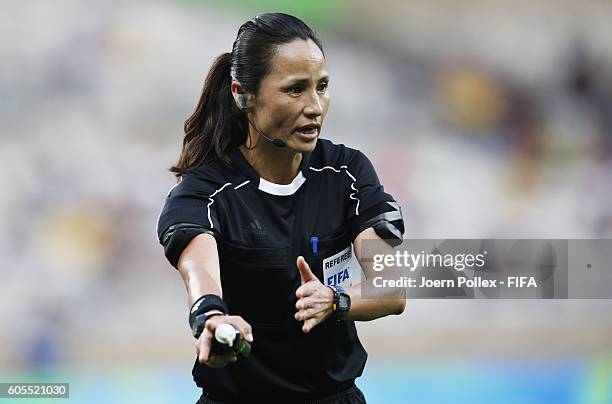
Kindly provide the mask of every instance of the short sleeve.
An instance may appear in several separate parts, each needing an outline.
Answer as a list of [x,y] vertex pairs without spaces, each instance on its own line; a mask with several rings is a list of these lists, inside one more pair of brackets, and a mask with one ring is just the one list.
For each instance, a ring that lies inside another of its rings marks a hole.
[[[347,165],[347,173],[350,182],[349,187],[349,204],[347,212],[348,228],[351,234],[352,240],[361,232],[370,226],[371,220],[384,213],[399,210],[399,206],[391,195],[385,192],[384,188],[381,184],[374,168],[369,159],[361,151],[357,151]],[[403,220],[401,220],[401,230],[403,233]]]
[[164,246],[166,256],[171,264],[176,267],[180,255],[191,239],[201,233],[209,233],[219,239],[221,232],[217,211],[212,197],[216,189],[216,184],[201,179],[192,174],[187,173],[180,177],[179,182],[169,191],[157,223],[157,234],[159,242]]

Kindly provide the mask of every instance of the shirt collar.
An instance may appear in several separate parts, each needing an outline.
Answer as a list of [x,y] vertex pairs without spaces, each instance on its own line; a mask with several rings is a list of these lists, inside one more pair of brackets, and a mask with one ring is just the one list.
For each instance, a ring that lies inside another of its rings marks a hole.
[[310,172],[309,167],[310,163],[311,153],[303,153],[302,160],[300,166],[300,170],[291,183],[286,185],[276,184],[259,177],[258,173],[253,168],[246,159],[237,146],[230,151],[229,156],[231,160],[242,174],[262,191],[270,194],[282,196],[292,195],[301,187],[308,177]]

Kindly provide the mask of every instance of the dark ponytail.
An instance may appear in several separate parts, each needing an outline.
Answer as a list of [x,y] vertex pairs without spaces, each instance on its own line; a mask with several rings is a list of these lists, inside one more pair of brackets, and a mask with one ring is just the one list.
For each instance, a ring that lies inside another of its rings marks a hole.
[[322,44],[313,31],[300,19],[286,14],[278,13],[263,13],[246,22],[240,27],[231,52],[220,55],[213,64],[204,83],[202,94],[194,112],[186,121],[184,127],[185,134],[181,154],[177,163],[169,170],[179,177],[188,169],[214,159],[218,159],[229,163],[228,150],[246,142],[249,128],[246,116],[236,105],[230,90],[232,77],[238,81],[246,91],[256,95],[262,80],[271,70],[270,62],[279,46],[296,39],[313,40],[323,52]]
[[226,152],[229,147],[243,143],[248,132],[248,123],[246,118],[235,105],[230,89],[231,79],[231,53],[222,53],[214,62],[205,80],[201,96],[193,114],[186,121],[184,127],[184,135],[182,151],[176,166],[171,167],[170,171],[176,173],[177,177],[190,168],[217,157],[229,162]]

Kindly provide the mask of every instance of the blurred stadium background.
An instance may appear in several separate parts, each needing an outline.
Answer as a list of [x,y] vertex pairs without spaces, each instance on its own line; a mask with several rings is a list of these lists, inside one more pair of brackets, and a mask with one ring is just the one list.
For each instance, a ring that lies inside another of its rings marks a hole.
[[[0,2],[0,159],[5,167],[0,174],[2,225],[0,236],[0,381],[54,381],[71,383],[71,403],[163,403],[194,402],[199,394],[190,377],[195,348],[186,325],[186,296],[179,275],[167,264],[155,236],[155,221],[174,178],[166,170],[178,156],[184,119],[192,112],[212,59],[230,48],[240,24],[261,11],[284,11],[300,16],[318,30],[324,41],[331,79],[332,104],[322,136],[364,150],[374,163],[385,186],[398,199],[406,216],[407,238],[517,237],[546,238],[610,238],[612,231],[612,2],[605,0],[513,0],[244,1],[128,1],[31,0]],[[505,301],[410,300],[403,316],[359,324],[360,335],[371,356],[364,376],[358,382],[371,403],[612,403],[612,302],[607,300]]]

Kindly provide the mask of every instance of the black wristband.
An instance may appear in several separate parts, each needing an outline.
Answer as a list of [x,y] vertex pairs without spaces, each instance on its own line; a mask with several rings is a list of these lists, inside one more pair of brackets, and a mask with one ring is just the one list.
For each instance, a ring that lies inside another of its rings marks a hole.
[[227,305],[222,298],[216,295],[212,294],[208,294],[202,296],[195,301],[190,310],[189,317],[189,325],[192,330],[195,320],[198,315],[203,314],[211,310],[218,310],[225,314],[229,312]]
[[212,317],[222,315],[226,315],[226,314],[215,311],[209,314],[200,314],[196,316],[194,321],[192,325],[192,334],[197,340],[204,330],[206,322]]

